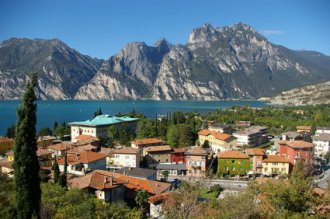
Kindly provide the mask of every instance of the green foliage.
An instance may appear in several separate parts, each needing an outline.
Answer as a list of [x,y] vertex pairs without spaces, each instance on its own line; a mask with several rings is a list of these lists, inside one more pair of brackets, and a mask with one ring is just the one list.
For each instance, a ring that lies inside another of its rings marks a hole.
[[140,207],[141,214],[145,215],[145,210],[148,196],[148,194],[146,190],[138,190],[136,193],[135,199],[136,205]]
[[176,125],[171,125],[168,130],[167,135],[167,142],[171,147],[176,148],[181,147],[185,147],[193,145],[196,139],[196,134],[192,132],[191,128],[189,125],[185,124],[180,124]]
[[54,125],[54,135],[60,137],[62,140],[65,135],[70,135],[70,130],[69,126],[66,125],[65,120],[59,127],[56,121]]
[[36,110],[37,106],[35,102],[36,98],[34,90],[34,86],[36,85],[36,75],[33,74],[30,81],[27,85],[23,98],[21,106],[17,110],[17,115],[18,119],[16,127],[14,154],[15,159],[13,164],[15,176],[15,188],[16,196],[17,218],[31,218],[33,215],[38,217],[40,208],[40,197],[41,193],[39,171],[39,162],[36,153],[37,147],[36,140]]
[[60,172],[59,167],[57,160],[57,158],[55,157],[53,166],[54,174],[54,183],[59,183]]
[[165,181],[167,181],[168,180],[169,172],[168,170],[164,170],[163,172],[162,170],[162,174],[164,177]]
[[137,138],[141,139],[144,138],[150,138],[157,137],[157,130],[156,123],[155,119],[145,118],[147,119],[141,119],[138,121],[137,128]]
[[7,129],[5,136],[9,138],[15,138],[15,135],[16,125],[14,124],[9,127]]
[[249,159],[218,159],[218,170],[217,174],[219,177],[227,175],[231,176],[240,175],[245,175],[250,169],[250,163]]
[[11,179],[5,176],[0,176],[0,218],[16,218],[15,198],[14,187],[14,181]]
[[103,114],[102,110],[100,109],[102,108],[98,108],[94,113],[94,118],[98,116]]
[[50,128],[46,127],[42,128],[39,130],[38,136],[51,136],[52,134],[52,130]]

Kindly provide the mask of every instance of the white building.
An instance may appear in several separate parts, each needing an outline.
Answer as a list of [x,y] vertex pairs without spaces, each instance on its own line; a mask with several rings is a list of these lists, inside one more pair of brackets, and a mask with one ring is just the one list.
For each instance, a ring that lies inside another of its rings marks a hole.
[[321,134],[320,134],[313,136],[312,135],[313,143],[315,146],[314,152],[315,156],[323,156],[328,152],[330,152],[330,134],[325,133]]
[[267,135],[267,128],[262,126],[253,126],[244,130],[233,133],[233,136],[237,138],[237,145],[240,146],[247,145],[251,147],[257,146],[262,144],[265,143],[266,143],[267,139],[266,133]]
[[[86,173],[96,169],[101,170],[106,170],[106,155],[104,154],[99,153],[90,151],[85,151],[80,153],[74,154],[68,154],[66,160],[67,158],[67,172],[71,174],[78,175],[85,175]],[[64,171],[65,157],[65,156],[58,160],[58,162],[60,171],[62,172]]]
[[126,148],[119,149],[114,151],[113,154],[113,166],[121,168],[124,167],[139,167],[140,162],[141,158],[141,150],[130,147],[126,147]]
[[71,141],[75,141],[76,137],[80,135],[90,135],[90,136],[106,138],[108,137],[108,131],[109,127],[113,125],[117,128],[121,123],[125,123],[127,125],[127,129],[130,131],[135,131],[137,122],[138,119],[125,116],[121,117],[112,116],[105,114],[104,115],[100,115],[91,120],[88,120],[80,122],[73,122],[68,124],[71,128]]
[[322,134],[330,134],[330,127],[316,127],[315,134],[315,135]]

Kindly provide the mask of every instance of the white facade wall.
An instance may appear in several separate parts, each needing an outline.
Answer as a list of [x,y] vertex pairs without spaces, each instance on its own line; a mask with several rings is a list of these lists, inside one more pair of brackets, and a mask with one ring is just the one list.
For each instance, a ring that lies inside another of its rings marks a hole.
[[330,129],[316,129],[315,133],[316,135],[319,134],[330,134]]
[[77,140],[75,138],[81,134],[84,135],[90,135],[96,137],[101,137],[106,138],[108,135],[108,126],[96,127],[90,127],[84,126],[72,125],[71,128],[71,141],[74,142]]
[[140,159],[140,155],[134,154],[114,154],[114,163],[116,166],[127,167],[139,167]]
[[314,153],[316,156],[320,156],[320,155],[324,156],[327,152],[330,152],[330,142],[328,141],[313,140],[313,144],[315,145]]
[[237,145],[239,146],[248,145],[249,141],[249,139],[248,135],[242,135],[233,133],[233,136],[237,138]]
[[[85,167],[80,170],[76,170],[76,165],[72,165],[68,164],[67,168],[67,172],[71,174],[80,175],[85,175],[85,171],[89,170],[93,170],[97,169],[102,170],[106,170],[106,158],[105,158],[89,163],[85,164],[84,162],[83,166]],[[64,165],[59,165],[60,172],[63,172],[64,170]]]

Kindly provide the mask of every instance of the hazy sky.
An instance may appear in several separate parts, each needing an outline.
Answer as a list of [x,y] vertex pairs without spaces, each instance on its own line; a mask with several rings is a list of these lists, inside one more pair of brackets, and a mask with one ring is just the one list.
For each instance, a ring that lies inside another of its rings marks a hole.
[[201,0],[73,0],[0,0],[0,41],[14,37],[37,38],[48,39],[57,38],[84,54],[105,59],[118,52],[126,43],[134,41],[143,41],[150,45],[162,37],[174,44],[185,44],[191,31],[205,23],[209,23],[216,28],[242,22],[251,26],[264,35],[273,43],[282,45],[292,49],[316,50],[330,56],[330,1],[326,0]]

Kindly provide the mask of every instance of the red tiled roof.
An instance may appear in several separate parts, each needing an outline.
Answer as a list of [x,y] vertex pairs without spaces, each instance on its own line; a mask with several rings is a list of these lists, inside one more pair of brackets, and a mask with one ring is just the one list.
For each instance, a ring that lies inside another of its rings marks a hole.
[[267,155],[267,158],[263,159],[263,161],[261,162],[268,163],[289,163],[289,159],[288,161],[285,157],[277,155]]
[[265,153],[264,149],[260,148],[249,148],[251,149],[246,149],[246,153],[249,155],[254,156],[261,156],[265,155]]
[[126,147],[124,148],[115,150],[114,153],[115,154],[136,154],[140,152],[140,150],[135,148],[130,147]]
[[[89,151],[85,151],[78,154],[72,154],[67,156],[67,157],[68,164],[75,165],[73,164],[82,163],[90,163],[99,160],[103,159],[107,156],[105,154]],[[65,157],[63,157],[58,160],[58,164],[60,165],[64,165],[65,159]]]
[[51,149],[59,151],[63,151],[71,149],[73,147],[68,143],[59,143],[55,144],[47,146],[48,149]]
[[148,152],[153,152],[166,151],[170,151],[172,150],[170,146],[168,145],[165,145],[161,146],[154,146],[148,147],[145,149],[147,153]]
[[227,159],[248,159],[249,157],[245,154],[240,151],[231,150],[233,151],[229,151],[219,152],[217,155],[218,158]]
[[[95,170],[91,173],[94,174],[92,175],[97,174],[102,176],[106,176],[113,177],[114,180],[121,183],[124,183],[124,186],[130,189],[137,190],[145,190],[149,193],[155,195],[163,193],[165,191],[171,187],[171,184],[169,183],[160,182],[156,181],[132,177],[117,173],[107,171],[99,170]],[[103,178],[98,178],[98,182],[99,180]]]
[[208,136],[209,135],[215,136],[214,137],[219,140],[225,141],[230,138],[233,137],[232,135],[224,133],[218,133],[213,131],[205,130],[205,129],[200,131],[199,130],[198,135]]
[[0,143],[7,142],[14,142],[14,139],[5,137],[1,137],[0,139]]
[[162,140],[155,138],[147,138],[145,139],[141,139],[135,140],[131,142],[132,144],[141,145],[149,144],[153,144],[157,143],[162,144],[163,142]]
[[205,156],[207,155],[207,151],[201,147],[193,147],[189,149],[186,151],[186,154],[191,155],[198,155]]
[[198,135],[200,135],[207,136],[211,134],[211,131],[205,129],[200,131],[199,130]]
[[46,149],[38,148],[37,152],[36,152],[38,157],[52,154],[54,152],[47,150],[49,149]]
[[279,144],[283,144],[293,148],[312,148],[315,146],[312,143],[301,140],[296,140],[294,141],[279,141]]
[[80,141],[87,140],[100,140],[96,137],[91,135],[80,135],[75,138],[77,140],[82,140]]
[[187,148],[174,148],[173,151],[175,153],[182,153],[186,152]]
[[225,141],[231,138],[232,137],[234,137],[232,135],[224,133],[212,133],[212,134],[216,139],[220,140]]

